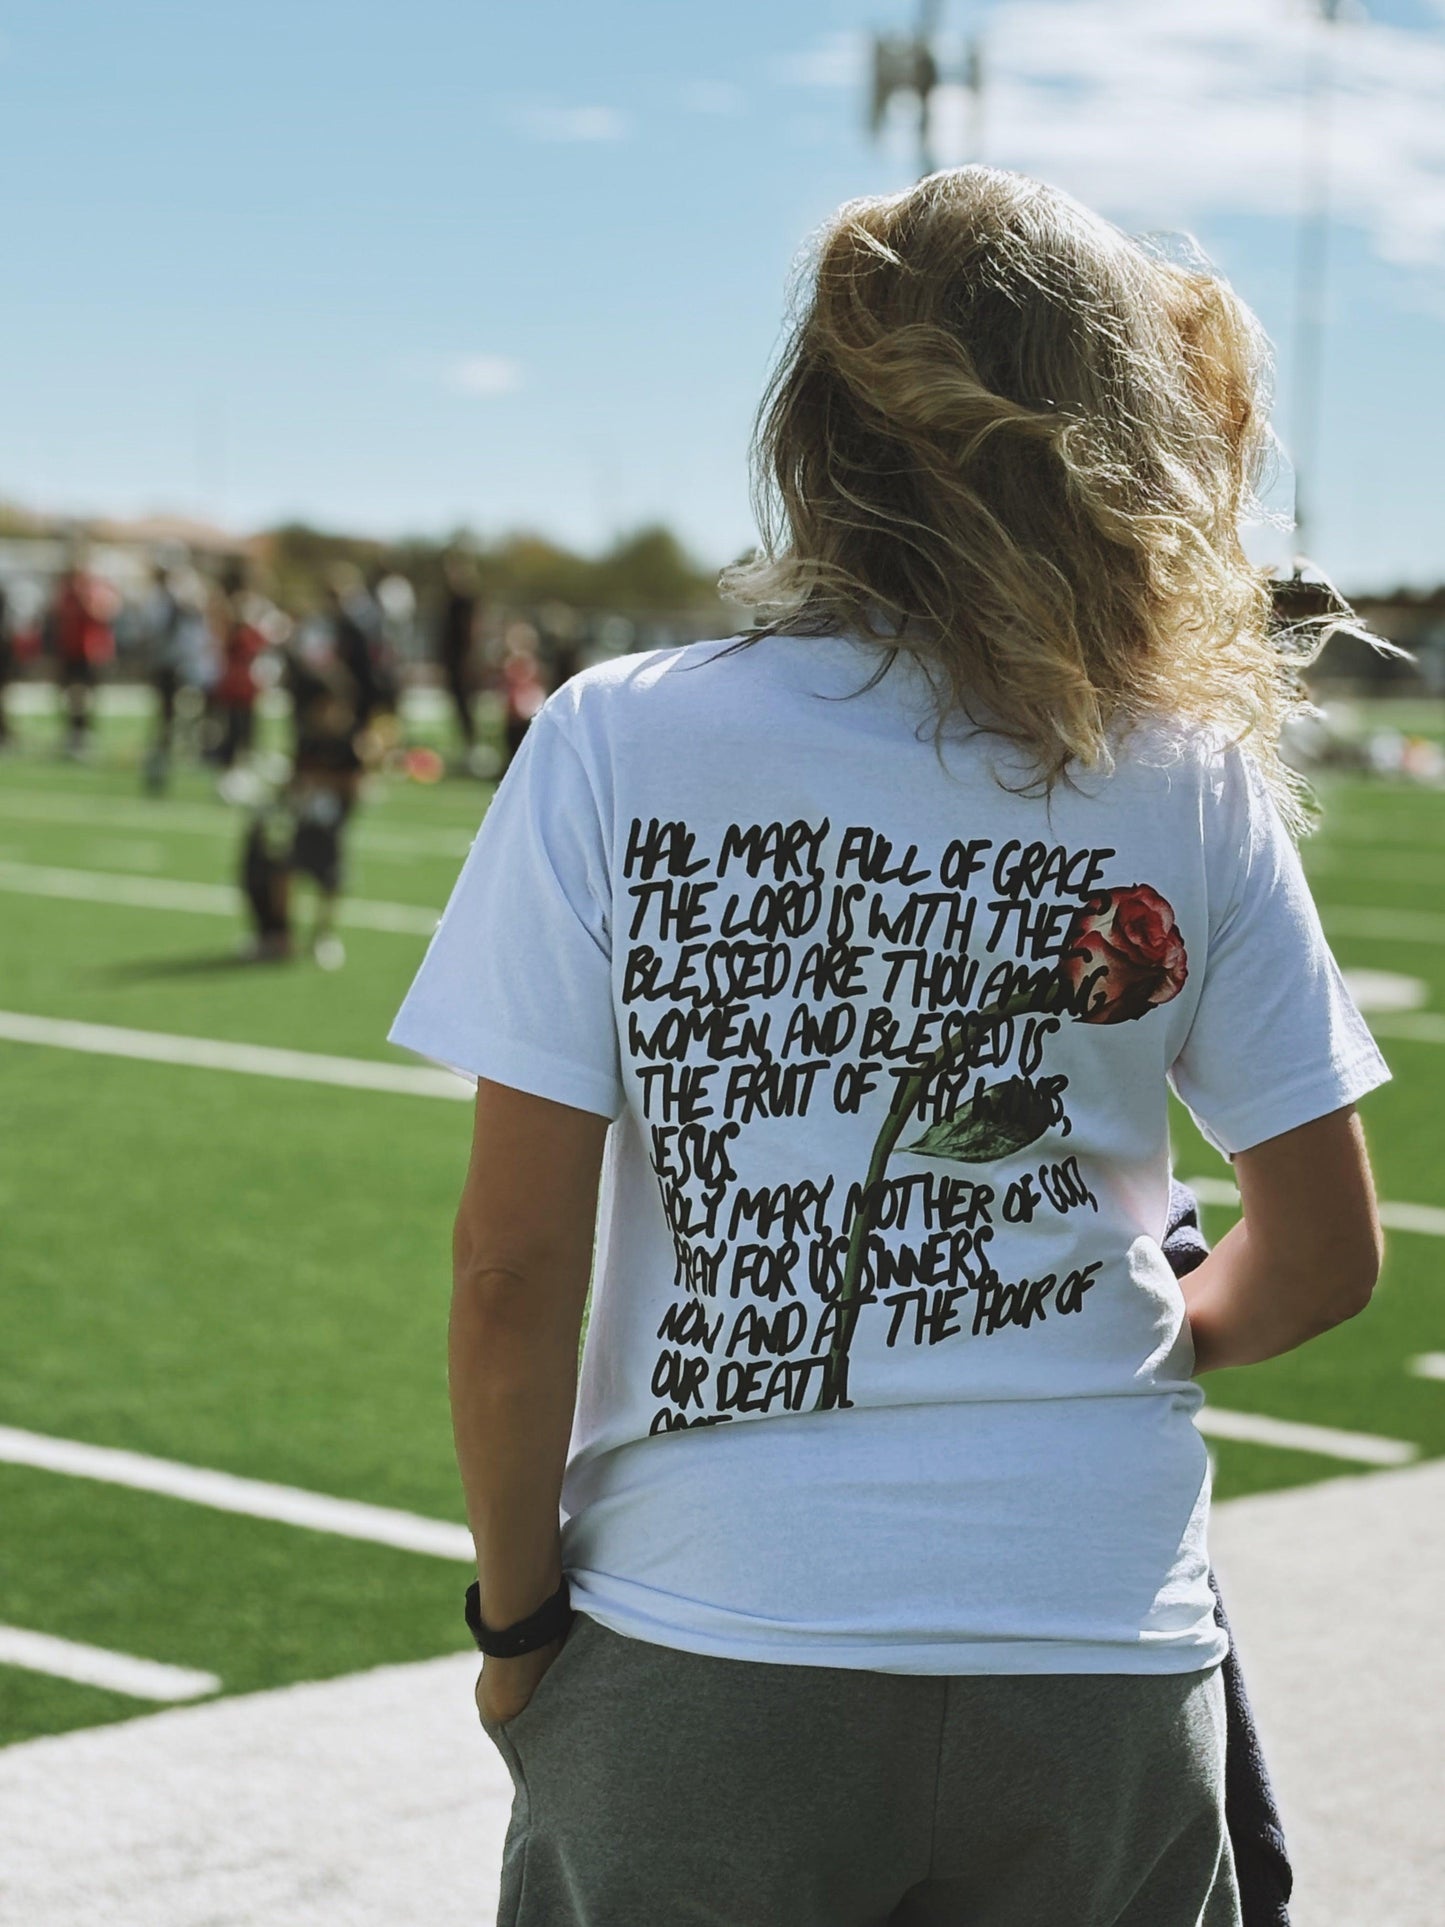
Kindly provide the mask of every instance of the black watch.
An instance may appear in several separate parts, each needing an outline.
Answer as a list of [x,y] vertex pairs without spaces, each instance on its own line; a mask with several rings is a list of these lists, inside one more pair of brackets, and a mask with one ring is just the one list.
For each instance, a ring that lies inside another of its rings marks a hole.
[[517,1657],[542,1647],[566,1634],[573,1618],[568,1582],[564,1576],[558,1590],[531,1615],[504,1629],[490,1629],[481,1618],[479,1582],[472,1582],[465,1596],[465,1619],[477,1646],[486,1656],[500,1658]]

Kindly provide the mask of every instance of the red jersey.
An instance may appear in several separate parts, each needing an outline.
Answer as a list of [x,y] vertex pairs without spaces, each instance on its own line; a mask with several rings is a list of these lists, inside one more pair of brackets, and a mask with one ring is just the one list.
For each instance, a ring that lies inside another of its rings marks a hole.
[[228,707],[250,707],[256,700],[259,690],[252,666],[267,646],[265,637],[251,624],[241,619],[230,623],[223,646],[221,671],[214,692],[217,701]]

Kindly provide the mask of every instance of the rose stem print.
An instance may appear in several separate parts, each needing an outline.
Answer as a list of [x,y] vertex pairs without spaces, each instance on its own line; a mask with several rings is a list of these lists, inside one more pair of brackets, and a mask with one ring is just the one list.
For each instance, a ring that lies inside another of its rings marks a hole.
[[[861,1194],[853,1213],[837,1302],[838,1317],[814,1411],[847,1406],[848,1354],[861,1305],[861,1272],[882,1178],[904,1128],[934,1079],[967,1058],[987,1029],[1016,1015],[1050,1013],[1097,1025],[1134,1021],[1178,995],[1188,979],[1187,953],[1170,904],[1148,884],[1097,892],[1080,906],[1062,946],[1055,976],[967,1018],[921,1066],[900,1082],[874,1146]],[[906,1152],[967,1163],[986,1163],[1013,1155],[1044,1134],[1058,1115],[1052,1091],[1016,1076],[993,1086],[981,1086],[948,1116],[935,1122]]]

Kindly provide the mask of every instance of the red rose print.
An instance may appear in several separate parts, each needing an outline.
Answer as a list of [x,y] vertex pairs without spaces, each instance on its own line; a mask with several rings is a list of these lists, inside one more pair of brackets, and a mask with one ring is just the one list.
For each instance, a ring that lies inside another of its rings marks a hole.
[[1061,959],[1061,971],[1074,992],[1081,993],[1074,1014],[1082,1021],[1103,1025],[1131,1021],[1177,996],[1187,980],[1187,955],[1171,905],[1147,884],[1099,892],[1085,902],[1075,916]]

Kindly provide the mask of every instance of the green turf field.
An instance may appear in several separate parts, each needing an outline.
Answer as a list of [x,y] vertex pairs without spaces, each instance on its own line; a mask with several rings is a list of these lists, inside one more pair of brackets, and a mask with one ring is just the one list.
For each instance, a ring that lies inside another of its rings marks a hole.
[[[468,1107],[419,1095],[340,1089],[0,1041],[0,1424],[455,1521],[460,1511],[445,1405],[443,1344],[450,1217],[467,1150]],[[422,935],[347,928],[344,971],[236,966],[240,916],[85,899],[93,878],[221,886],[234,875],[239,823],[198,770],[183,771],[164,801],[142,797],[135,770],[138,718],[107,723],[95,764],[59,762],[49,717],[24,717],[20,752],[0,758],[0,1010],[400,1063],[383,1036],[423,949]],[[0,1463],[4,1520],[0,1623],[216,1674],[230,1693],[458,1649],[464,1565],[49,1471]],[[1411,1360],[1445,1348],[1444,1246],[1436,1233],[1394,1232],[1383,1286],[1368,1314],[1285,1360],[1209,1381],[1214,1405],[1445,1450],[1445,1383],[1411,1373]],[[1445,793],[1335,778],[1327,791],[1328,829],[1306,853],[1343,964],[1424,979],[1429,1013],[1445,1011]],[[426,787],[389,780],[368,799],[353,844],[352,896],[425,910],[442,904],[488,794],[465,780]],[[1397,1080],[1364,1104],[1382,1199],[1445,1209],[1437,1088],[1445,1057],[1445,1018],[1379,1022]],[[0,1743],[146,1712],[137,1698],[0,1665]],[[1219,1497],[1369,1469],[1334,1456],[1234,1440],[1216,1442]],[[1228,1171],[1176,1110],[1177,1171],[1222,1181]],[[1207,1229],[1218,1236],[1229,1210],[1210,1208]]]

